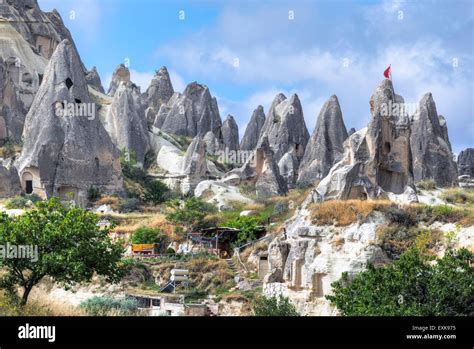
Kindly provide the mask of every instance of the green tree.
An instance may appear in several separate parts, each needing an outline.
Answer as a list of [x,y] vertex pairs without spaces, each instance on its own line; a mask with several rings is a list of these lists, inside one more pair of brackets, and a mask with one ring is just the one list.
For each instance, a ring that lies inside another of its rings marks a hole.
[[293,304],[291,304],[288,298],[281,295],[277,297],[275,296],[267,298],[262,296],[255,299],[252,306],[255,316],[300,316]]
[[385,267],[375,267],[369,264],[368,269],[350,278],[347,273],[343,273],[342,278],[332,284],[333,294],[325,297],[345,315],[353,316],[364,315],[393,316],[439,316],[474,315],[474,304],[473,289],[474,281],[473,254],[466,249],[454,250],[448,250],[443,258],[437,260],[433,263],[433,258],[424,256],[415,247],[401,255],[400,259]]
[[259,226],[260,222],[260,218],[255,216],[240,216],[227,222],[224,226],[240,229],[237,239],[234,243],[237,247],[248,242],[256,239],[257,235],[260,230]]
[[147,244],[160,243],[163,241],[163,237],[159,229],[157,229],[146,227],[140,227],[132,234],[131,238],[131,242],[134,244]]
[[170,196],[170,191],[168,187],[162,182],[158,180],[154,180],[146,183],[145,188],[144,201],[154,203],[152,204],[157,204],[165,202]]
[[204,225],[204,219],[208,213],[216,211],[215,210],[214,206],[195,197],[192,197],[185,200],[172,200],[166,205],[173,211],[166,215],[167,220],[175,224],[178,224],[182,226],[186,232],[192,231]]
[[[98,217],[94,214],[79,208],[65,208],[58,199],[54,198],[48,201],[38,203],[36,209],[27,212],[23,215],[11,218],[4,213],[0,213],[0,246],[14,246],[29,245],[37,247],[37,258],[0,258],[0,266],[5,272],[0,278],[0,288],[4,289],[12,300],[18,301],[20,305],[26,304],[31,291],[44,277],[48,276],[67,287],[71,286],[77,282],[89,281],[96,274],[104,276],[108,282],[117,282],[123,277],[125,270],[121,260],[124,251],[121,245],[110,240],[108,229],[101,229],[98,225]],[[23,289],[21,296],[17,293],[18,287]]]

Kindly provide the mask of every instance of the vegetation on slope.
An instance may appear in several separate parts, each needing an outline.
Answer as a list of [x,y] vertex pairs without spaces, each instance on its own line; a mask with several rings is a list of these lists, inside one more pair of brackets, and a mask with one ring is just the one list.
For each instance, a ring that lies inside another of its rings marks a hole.
[[437,259],[425,256],[419,249],[413,248],[406,252],[393,264],[379,268],[369,265],[367,270],[362,272],[351,278],[347,273],[343,273],[342,278],[338,281],[332,284],[333,294],[325,297],[339,309],[342,315],[355,316],[363,315],[386,316],[474,316],[473,286],[474,282],[474,254],[465,249],[456,251],[448,250],[443,258]]
[[[7,246],[29,246],[38,250],[31,252],[30,258],[0,258],[0,265],[5,272],[0,278],[0,288],[5,290],[11,301],[23,305],[27,303],[30,292],[44,277],[49,276],[54,280],[68,286],[78,282],[91,280],[94,274],[103,275],[110,282],[116,282],[120,280],[124,271],[120,263],[123,252],[122,245],[111,242],[108,229],[101,229],[98,225],[98,217],[94,214],[79,208],[71,208],[63,206],[57,199],[53,198],[47,202],[39,202],[36,208],[31,210],[20,216],[12,218],[0,212],[0,245]],[[22,289],[21,296],[17,291],[18,287]]]

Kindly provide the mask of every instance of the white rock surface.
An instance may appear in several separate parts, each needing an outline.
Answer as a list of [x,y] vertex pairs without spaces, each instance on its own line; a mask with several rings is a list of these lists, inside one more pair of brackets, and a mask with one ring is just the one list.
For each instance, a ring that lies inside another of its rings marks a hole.
[[196,197],[205,197],[206,201],[215,205],[219,210],[223,210],[229,208],[229,203],[235,201],[245,203],[253,203],[252,200],[242,195],[237,187],[229,185],[223,182],[219,181],[207,180],[208,181],[203,181],[198,184],[194,192]]

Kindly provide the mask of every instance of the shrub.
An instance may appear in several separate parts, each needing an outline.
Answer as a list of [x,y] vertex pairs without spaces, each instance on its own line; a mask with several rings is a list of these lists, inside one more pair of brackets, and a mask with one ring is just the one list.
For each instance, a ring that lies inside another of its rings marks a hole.
[[96,201],[95,204],[100,206],[101,205],[107,205],[109,206],[115,211],[119,210],[121,206],[121,199],[117,196],[101,196],[101,198]]
[[441,198],[449,203],[456,204],[474,204],[474,191],[469,189],[463,188],[450,188],[452,189],[447,189],[441,194]]
[[240,231],[238,234],[237,239],[234,243],[235,246],[239,246],[247,242],[252,241],[257,239],[257,235],[260,230],[258,226],[260,222],[260,218],[257,216],[240,216],[235,219],[228,221],[224,226],[240,229]]
[[136,300],[129,298],[121,299],[117,299],[107,296],[95,296],[84,301],[79,306],[84,309],[89,315],[95,316],[118,315],[122,316],[127,315],[133,315],[138,309],[138,304]]
[[150,202],[154,204],[158,204],[163,202],[167,200],[170,196],[170,191],[168,187],[162,182],[158,180],[154,180],[146,183],[145,187],[144,202]]
[[23,195],[14,197],[8,200],[5,206],[8,209],[24,209],[32,206],[36,203],[42,200],[37,194],[25,194]]
[[120,212],[127,213],[131,212],[136,211],[138,207],[140,202],[139,199],[135,198],[128,198],[123,200],[120,206]]
[[160,229],[156,228],[140,227],[132,234],[131,238],[131,242],[135,244],[149,244],[158,243],[158,244],[162,242],[164,238],[165,237],[161,234]]
[[420,181],[415,185],[417,189],[426,190],[432,190],[436,189],[436,184],[434,180],[430,178],[431,179],[424,179]]
[[280,294],[278,298],[274,296],[269,298],[261,296],[256,298],[253,302],[252,307],[255,316],[300,316],[293,304],[291,304],[288,298],[281,295]]
[[384,250],[391,259],[397,259],[407,250],[415,246],[421,251],[435,247],[435,244],[442,239],[442,233],[438,230],[429,230],[413,226],[411,227],[402,226],[395,224],[391,224],[387,226],[382,226],[377,229],[377,236],[382,249]]
[[201,200],[200,198],[192,197],[185,200],[173,200],[168,203],[168,207],[173,211],[166,215],[166,219],[172,223],[182,225],[185,231],[190,231],[202,227],[204,224],[204,219],[207,214],[216,211],[214,206]]
[[138,165],[135,152],[125,149],[121,149],[120,161],[122,168],[122,172],[125,177],[133,180],[138,182],[142,182],[146,181],[146,172],[141,168]]
[[392,264],[384,267],[375,267],[369,264],[368,269],[351,278],[347,273],[343,273],[341,279],[332,284],[333,294],[325,297],[341,311],[342,315],[351,316],[454,316],[464,315],[474,316],[474,303],[472,297],[472,282],[474,271],[473,263],[474,259],[474,254],[466,249],[457,250],[448,250],[443,258],[437,260],[433,263],[433,258],[422,255],[419,250],[414,248],[408,251]]
[[14,142],[7,140],[1,148],[0,146],[0,158],[10,158],[14,156],[16,152]]
[[409,227],[414,225],[417,223],[415,217],[413,217],[412,212],[411,212],[407,210],[401,209],[395,206],[391,206],[386,209],[386,215],[391,222],[405,227]]
[[96,186],[91,186],[88,190],[87,197],[89,201],[95,201],[99,199],[100,199],[101,195],[99,188],[95,187]]

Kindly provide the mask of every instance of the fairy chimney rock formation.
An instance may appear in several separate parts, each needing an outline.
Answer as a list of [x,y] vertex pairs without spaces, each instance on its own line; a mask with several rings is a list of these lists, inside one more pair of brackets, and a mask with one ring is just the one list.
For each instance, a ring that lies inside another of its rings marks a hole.
[[228,151],[235,151],[239,150],[239,132],[237,123],[232,115],[228,115],[224,121],[222,127],[222,132],[223,142]]
[[107,113],[102,120],[104,126],[110,136],[112,141],[118,149],[122,151],[133,152],[136,156],[137,162],[141,165],[143,165],[146,153],[150,150],[150,144],[148,136],[148,130],[145,115],[144,106],[141,101],[141,95],[139,90],[132,82],[121,82],[115,92],[112,103],[109,108]]
[[128,68],[123,64],[119,64],[115,70],[112,76],[112,80],[111,80],[107,94],[113,97],[117,89],[121,82],[123,82],[127,83],[131,81],[130,78],[130,72]]
[[435,103],[431,93],[426,93],[419,103],[418,108],[412,117],[411,134],[411,138],[414,178],[415,182],[425,179],[433,179],[438,186],[450,186],[457,183],[457,168],[451,148],[448,136],[446,121],[443,116],[438,116]]
[[391,80],[385,79],[376,89],[370,100],[370,109],[372,116],[367,128],[358,131],[351,135],[344,143],[344,153],[341,160],[332,167],[329,173],[318,185],[317,192],[321,199],[362,199],[378,197],[385,192],[396,194],[406,194],[412,200],[417,200],[413,190],[413,175],[410,142],[410,120],[404,109],[403,98],[395,94]]
[[[296,93],[288,99],[282,94],[278,94],[275,98],[270,108],[260,135],[259,148],[266,137],[274,154],[274,158],[281,168],[290,168],[290,164],[295,164],[293,171],[289,171],[285,173],[285,178],[289,185],[293,184],[297,177],[297,170],[304,155],[309,138],[309,134],[306,126],[300,101]],[[283,159],[283,163],[279,162]]]
[[322,108],[318,117],[316,127],[307,145],[299,170],[298,182],[302,184],[309,185],[324,178],[335,163],[341,159],[343,152],[343,143],[348,136],[337,97],[333,95],[325,103]]
[[34,192],[44,197],[58,196],[65,199],[71,199],[82,205],[86,201],[87,191],[92,186],[99,187],[105,194],[122,190],[121,169],[118,157],[118,152],[96,114],[96,107],[89,95],[79,56],[74,47],[68,40],[64,40],[57,47],[46,69],[43,82],[26,117],[24,133],[24,144],[21,155],[16,164],[19,171],[23,189],[27,192]]
[[106,93],[102,85],[100,77],[95,66],[91,69],[91,71],[86,72],[86,80],[87,84],[91,86],[98,91],[102,93]]
[[458,157],[458,166],[459,174],[460,176],[467,175],[471,177],[472,178],[474,178],[474,148],[468,148],[462,151],[461,151]]
[[245,131],[244,135],[240,144],[240,149],[246,151],[251,151],[255,149],[259,140],[261,131],[265,122],[265,115],[263,107],[260,104],[254,111],[248,124]]

